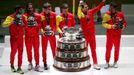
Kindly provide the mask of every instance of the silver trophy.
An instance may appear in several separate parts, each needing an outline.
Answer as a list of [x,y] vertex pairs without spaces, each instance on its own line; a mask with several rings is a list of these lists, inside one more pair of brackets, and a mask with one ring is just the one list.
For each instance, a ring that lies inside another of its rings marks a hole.
[[68,38],[66,39],[68,40],[72,41],[70,40],[77,40],[75,39],[79,40],[83,40],[81,39],[85,37],[84,36],[81,28],[78,29],[71,27],[72,28],[64,27],[63,30],[64,37]]
[[65,26],[62,28],[63,33],[62,36],[65,37],[65,33],[67,32],[68,28],[69,27]]
[[44,35],[48,36],[52,36],[53,34],[52,27],[51,29],[50,25],[46,25],[45,30],[44,28],[45,32]]
[[14,22],[15,25],[22,25],[23,23],[22,19],[22,15],[21,14],[17,14],[15,17]]
[[28,19],[28,27],[32,27],[36,26],[36,22],[34,16],[29,16]]
[[123,23],[122,19],[119,19],[117,22],[116,27],[114,28],[118,29],[122,29],[123,27]]
[[58,47],[56,51],[56,55],[54,61],[54,67],[61,71],[62,71],[72,72],[81,71],[85,69],[90,68],[91,65],[89,61],[90,61],[89,54],[88,56],[88,51],[85,44],[85,39],[81,37],[81,33],[80,35],[81,30],[74,28],[72,28],[64,27],[63,30],[64,37],[61,37],[58,41]]
[[71,53],[57,51],[57,57],[62,58],[70,59],[67,57],[69,56],[74,59],[81,58],[88,56],[88,51],[86,50],[82,52],[69,52]]
[[[58,41],[63,42],[65,43],[59,43],[58,47],[59,45],[59,48],[67,50],[77,50],[82,49],[86,46],[84,44],[86,43],[83,43],[84,41],[82,34],[82,30],[78,29],[71,27],[73,28],[68,28],[66,25],[63,29],[63,31],[64,37],[60,38],[60,40]],[[80,44],[80,42],[81,42],[81,43]]]
[[83,32],[81,28],[79,28],[79,31],[77,35],[76,34],[76,39],[80,40],[85,37],[84,36]]
[[68,28],[66,32],[65,31],[65,36],[66,36],[68,41],[72,41],[76,40],[76,35],[78,34],[78,30],[74,28]]

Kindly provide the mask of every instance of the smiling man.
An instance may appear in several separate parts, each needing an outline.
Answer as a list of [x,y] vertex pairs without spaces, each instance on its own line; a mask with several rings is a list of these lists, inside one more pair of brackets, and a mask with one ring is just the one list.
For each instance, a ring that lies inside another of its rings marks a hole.
[[[23,49],[23,37],[24,31],[23,33],[24,29],[24,19],[22,17],[22,10],[23,8],[19,5],[18,4],[15,8],[15,12],[12,14],[8,16],[7,17],[5,21],[3,23],[3,27],[9,27],[10,37],[10,44],[11,48],[10,57],[11,71],[13,72],[17,72],[21,74],[25,74],[24,73],[21,68],[22,64]],[[15,56],[18,51],[18,69],[16,70],[14,66],[14,62]]]
[[59,36],[62,37],[63,31],[62,31],[64,27],[74,27],[75,25],[75,21],[74,17],[71,13],[70,14],[68,10],[69,8],[68,4],[64,3],[63,3],[61,7],[62,13],[56,17],[56,19],[57,31],[59,32]]
[[88,9],[88,5],[87,4],[82,1],[84,0],[80,0],[79,6],[78,9],[78,14],[77,12],[78,16],[78,17],[80,21],[80,25],[82,30],[84,34],[84,36],[86,40],[86,45],[88,49],[88,45],[90,45],[91,52],[93,60],[94,68],[94,69],[99,70],[100,70],[100,67],[96,64],[98,64],[97,60],[96,49],[96,40],[95,33],[94,18],[94,14],[98,12],[102,7],[105,3],[105,0],[101,0],[103,1],[96,7],[91,9]]
[[51,8],[51,4],[49,3],[44,3],[43,7],[44,9],[44,11],[40,13],[42,18],[42,24],[41,28],[42,38],[41,42],[42,40],[42,54],[44,65],[44,70],[47,70],[48,68],[47,63],[46,59],[47,61],[46,57],[47,59],[47,50],[48,42],[49,40],[52,51],[53,57],[55,56],[56,44],[56,39],[55,35],[56,31],[56,16],[54,12],[52,12]]

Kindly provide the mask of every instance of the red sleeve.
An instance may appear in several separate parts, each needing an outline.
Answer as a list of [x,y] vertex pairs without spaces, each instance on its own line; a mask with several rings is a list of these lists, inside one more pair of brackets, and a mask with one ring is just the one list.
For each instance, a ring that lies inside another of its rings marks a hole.
[[98,6],[90,10],[92,13],[93,14],[94,14],[100,10],[105,3],[106,2],[101,2]]
[[42,16],[38,15],[38,20],[37,21],[39,30],[40,29],[42,24],[41,23],[41,17]]
[[54,17],[53,22],[54,20],[53,28],[53,32],[56,33],[56,15],[54,13]]
[[26,15],[22,15],[23,25],[24,23],[24,28],[25,30],[27,26]]
[[40,15],[40,21],[41,23],[40,28],[43,28],[44,21],[43,21],[41,17],[42,17],[43,13],[42,15],[42,11],[39,15]]
[[125,27],[126,27],[126,23],[127,24],[125,19],[123,13],[122,13],[123,25]]
[[76,26],[75,25],[75,19],[73,15],[72,16],[72,27]]
[[25,21],[23,15],[22,16],[23,28],[25,28]]

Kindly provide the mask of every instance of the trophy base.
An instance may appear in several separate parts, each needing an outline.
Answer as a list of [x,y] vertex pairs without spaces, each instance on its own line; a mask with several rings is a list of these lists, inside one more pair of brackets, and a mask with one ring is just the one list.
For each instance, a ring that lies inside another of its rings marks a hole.
[[83,68],[75,69],[66,69],[60,68],[54,65],[53,66],[54,68],[59,71],[66,72],[78,72],[82,71],[87,70],[92,67],[91,66],[91,65],[88,66]]
[[[78,32],[78,31],[72,28],[68,30],[68,34],[65,34],[70,36],[67,36],[63,37],[58,40],[58,44],[56,52],[56,55],[54,59],[54,66],[53,64],[54,68],[55,68],[60,71],[67,72],[76,72],[83,71],[90,68],[91,67],[90,60],[90,56],[88,54],[88,50],[85,44],[85,40],[86,39],[82,38],[78,35],[79,36],[76,35],[73,35]],[[77,38],[79,38],[77,39],[76,38],[76,37],[77,36]],[[80,39],[81,38],[81,40],[78,40],[79,39]]]
[[71,58],[67,59],[55,57],[54,66],[53,64],[54,68],[55,68],[59,70],[59,71],[70,72],[76,72],[83,71],[90,68],[91,67],[90,60],[89,56],[85,57],[87,58],[82,58],[78,59],[78,58],[73,59]]

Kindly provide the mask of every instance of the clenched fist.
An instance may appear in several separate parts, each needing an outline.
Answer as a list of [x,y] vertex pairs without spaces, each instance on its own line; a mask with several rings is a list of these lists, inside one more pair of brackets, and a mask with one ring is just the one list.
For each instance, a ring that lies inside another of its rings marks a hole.
[[105,2],[107,0],[102,0],[102,2]]

